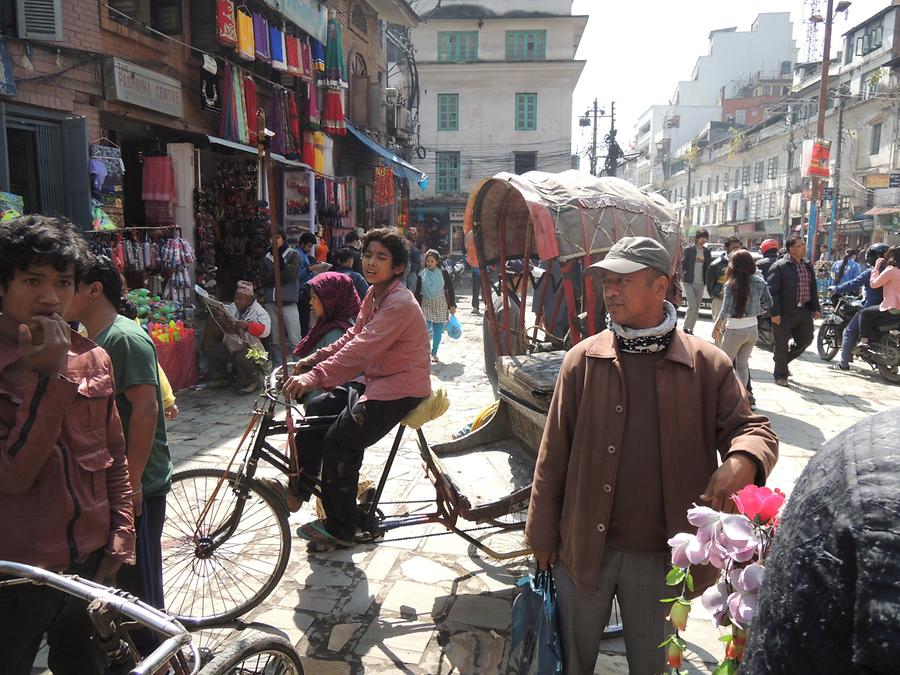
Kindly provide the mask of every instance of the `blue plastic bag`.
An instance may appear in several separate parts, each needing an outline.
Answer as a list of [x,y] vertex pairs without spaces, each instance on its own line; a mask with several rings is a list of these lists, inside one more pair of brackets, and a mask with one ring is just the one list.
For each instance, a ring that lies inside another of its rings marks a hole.
[[560,675],[564,673],[557,615],[557,600],[552,574],[545,571],[539,571],[533,576],[529,575],[519,579],[516,584],[523,589],[513,602],[511,625],[511,642],[509,664],[510,668],[508,672],[517,675]]
[[449,337],[455,340],[461,338],[462,330],[461,323],[455,314],[451,314],[447,323],[446,329]]

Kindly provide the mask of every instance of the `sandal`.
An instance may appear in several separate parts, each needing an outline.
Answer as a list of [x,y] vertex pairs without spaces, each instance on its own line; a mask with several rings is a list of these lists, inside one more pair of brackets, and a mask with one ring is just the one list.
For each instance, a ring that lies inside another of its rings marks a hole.
[[337,538],[328,532],[325,526],[325,521],[321,519],[317,519],[303,525],[296,530],[299,537],[308,541],[307,550],[311,552],[317,552],[324,553],[342,549],[353,548],[356,544],[352,541],[348,541]]

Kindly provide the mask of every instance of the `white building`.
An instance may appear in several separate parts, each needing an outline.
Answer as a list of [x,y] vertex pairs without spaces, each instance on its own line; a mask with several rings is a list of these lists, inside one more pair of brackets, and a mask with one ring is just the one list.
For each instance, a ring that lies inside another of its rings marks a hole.
[[572,95],[585,63],[574,59],[588,17],[572,15],[572,0],[430,0],[415,6],[424,21],[411,31],[418,69],[420,93],[420,143],[427,155],[415,164],[432,176],[431,183],[421,199],[410,203],[410,224],[424,229],[425,243],[455,253],[462,251],[462,215],[467,195],[478,181],[502,171],[521,173],[530,170],[556,172],[571,168]]
[[709,53],[698,58],[691,79],[679,82],[669,105],[652,105],[638,120],[634,128],[635,151],[642,153],[642,158],[630,163],[624,177],[645,189],[666,179],[665,163],[673,151],[688,142],[710,122],[721,120],[723,98],[735,97],[741,85],[754,77],[789,75],[797,56],[797,47],[792,35],[793,29],[789,12],[759,14],[749,31],[738,31],[735,27],[713,30],[709,35]]

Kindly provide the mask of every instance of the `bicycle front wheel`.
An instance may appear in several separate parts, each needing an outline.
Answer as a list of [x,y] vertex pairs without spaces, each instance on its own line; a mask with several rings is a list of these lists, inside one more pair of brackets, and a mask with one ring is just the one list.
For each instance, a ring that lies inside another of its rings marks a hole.
[[[235,487],[237,476],[233,473],[210,468],[189,470],[175,473],[167,502],[167,515],[162,537],[163,575],[166,608],[188,627],[205,627],[236,619],[262,602],[274,589],[283,575],[288,562],[291,543],[287,512],[279,497],[267,486],[255,480],[242,479],[240,490]],[[213,493],[224,473],[225,479],[218,491]]]
[[263,633],[242,638],[218,654],[205,666],[200,671],[199,675],[303,675],[303,669],[297,652],[287,640],[281,637]]

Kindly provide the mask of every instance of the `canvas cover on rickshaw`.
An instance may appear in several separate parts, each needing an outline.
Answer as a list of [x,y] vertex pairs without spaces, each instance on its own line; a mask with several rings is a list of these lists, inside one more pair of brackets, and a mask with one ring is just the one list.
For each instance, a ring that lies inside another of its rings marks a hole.
[[643,192],[627,181],[612,177],[598,178],[581,171],[570,170],[556,174],[535,171],[520,175],[503,172],[481,182],[471,192],[466,206],[464,229],[468,235],[478,224],[483,244],[483,259],[478,254],[474,236],[467,236],[467,259],[471,265],[482,266],[496,263],[500,258],[501,229],[503,230],[504,258],[522,258],[525,254],[527,228],[533,225],[528,254],[544,260],[557,259],[561,262],[590,255],[595,261],[600,259],[616,241],[627,236],[648,236],[659,241],[669,250],[674,264],[679,258],[679,227],[669,203],[660,196]]

